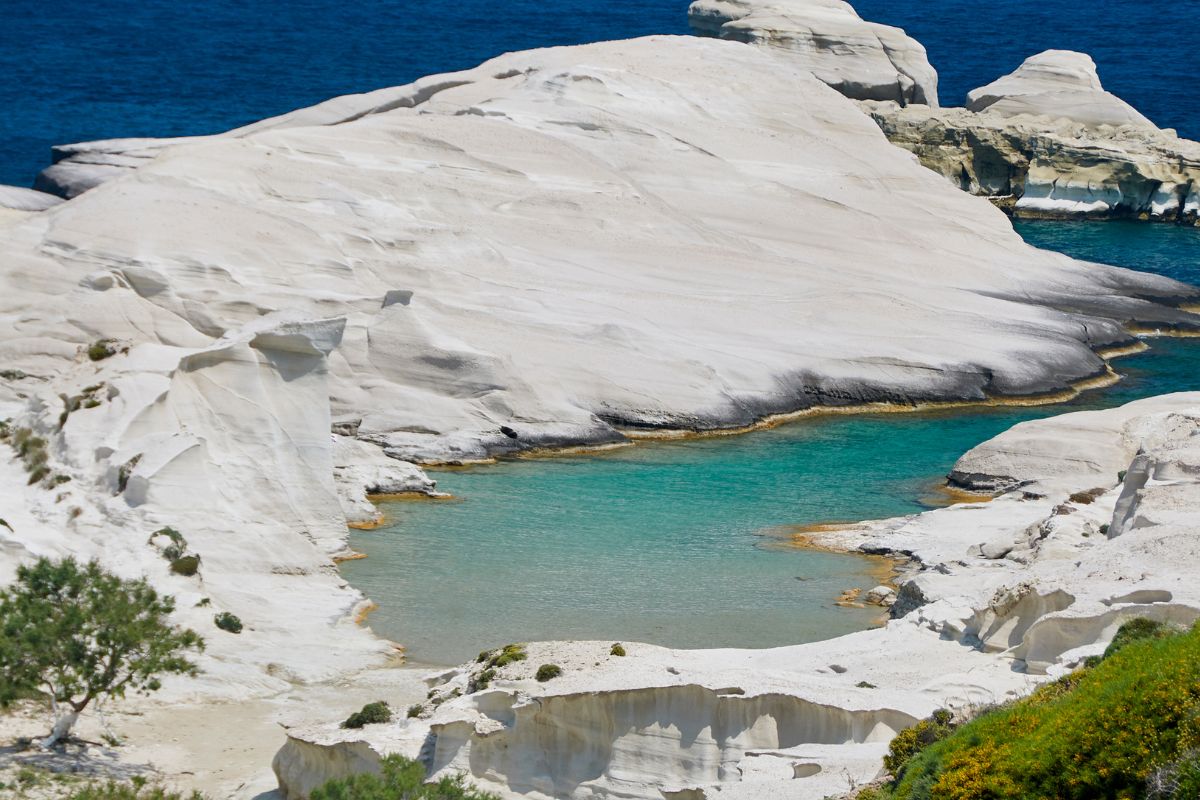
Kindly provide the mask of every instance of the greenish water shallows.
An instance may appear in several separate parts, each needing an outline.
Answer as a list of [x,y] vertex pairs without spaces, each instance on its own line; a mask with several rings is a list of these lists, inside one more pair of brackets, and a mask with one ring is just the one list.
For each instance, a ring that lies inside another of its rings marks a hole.
[[[1150,339],[1151,351],[1116,361],[1123,382],[1058,406],[816,418],[748,435],[634,446],[602,455],[505,462],[500,465],[436,473],[440,488],[460,498],[453,501],[388,503],[384,509],[391,525],[352,536],[351,546],[369,557],[343,564],[344,576],[381,606],[370,619],[376,632],[404,644],[412,661],[439,664],[459,663],[485,648],[509,642],[544,639],[595,639],[645,641],[680,647],[761,647],[825,639],[868,626],[878,611],[835,607],[836,596],[849,587],[870,588],[876,580],[860,558],[779,548],[760,534],[774,527],[834,520],[858,520],[914,513],[963,451],[1021,421],[1082,409],[1114,406],[1149,395],[1200,388],[1200,340]],[[1142,268],[1200,284],[1200,231],[1151,224],[1029,222],[1016,227],[1029,242],[1082,258]]]

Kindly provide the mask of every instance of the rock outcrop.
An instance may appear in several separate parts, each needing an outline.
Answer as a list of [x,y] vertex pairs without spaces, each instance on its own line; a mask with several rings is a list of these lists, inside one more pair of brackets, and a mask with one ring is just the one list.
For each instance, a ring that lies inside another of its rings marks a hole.
[[850,4],[841,0],[694,0],[689,9],[689,23],[697,34],[776,48],[791,55],[799,65],[813,73],[818,79],[852,99],[892,101],[905,105],[912,103],[938,106],[937,73],[928,61],[924,47],[901,29],[862,20]]
[[[63,353],[97,338],[207,342],[275,310],[347,319],[345,336],[329,365],[334,421],[405,460],[458,462],[551,445],[620,442],[627,428],[734,428],[821,405],[962,400],[1063,391],[1106,370],[1095,350],[1132,341],[1124,324],[1195,327],[1197,317],[1176,307],[1196,291],[1163,278],[1083,263],[1025,246],[997,211],[952,189],[888,144],[859,110],[776,49],[691,37],[658,38],[510,54],[469,71],[334,101],[223,136],[166,146],[148,163],[26,223],[8,227],[2,241],[13,281],[32,274],[55,287],[38,302],[16,291],[1,355],[29,374],[53,372]],[[92,305],[98,281],[154,319],[151,327],[132,325]],[[55,309],[66,302],[79,308],[65,325]],[[712,204],[714,192],[738,202]]]
[[1153,123],[1124,101],[1103,89],[1094,61],[1087,54],[1070,51],[1049,50],[1030,57],[1015,71],[968,93],[966,108],[977,113],[987,110],[1002,116],[1034,115],[1067,120],[1094,128],[1132,126],[1154,128]]
[[[298,800],[327,778],[374,768],[383,755],[394,751],[423,759],[434,776],[458,771],[507,798],[763,798],[805,800],[844,793],[848,781],[861,784],[876,778],[892,732],[938,707],[965,708],[1007,701],[1101,653],[1123,621],[1140,616],[1185,627],[1200,618],[1200,545],[1195,536],[1195,508],[1200,499],[1200,392],[1154,398],[1107,411],[1069,414],[1016,427],[964,456],[956,469],[1021,485],[988,503],[973,503],[832,531],[822,544],[872,552],[905,552],[919,571],[904,582],[887,626],[815,644],[764,650],[677,651],[626,642],[627,656],[611,657],[608,642],[531,643],[527,659],[497,669],[486,689],[478,686],[485,664],[470,664],[427,677],[431,695],[411,719],[352,732],[326,724],[291,732],[274,765],[287,798]],[[542,684],[533,677],[538,663],[558,663],[564,675]],[[1062,451],[1080,454],[1064,463]],[[1113,469],[1129,466],[1121,480]]]
[[0,209],[35,212],[44,210],[62,202],[61,198],[53,195],[31,189],[5,185],[0,185]]
[[969,193],[991,197],[1003,208],[1022,218],[1130,218],[1196,224],[1200,221],[1200,143],[1179,138],[1172,130],[1161,130],[1120,99],[1102,89],[1093,61],[1085,54],[1051,51],[1029,58],[1017,71],[970,93],[967,109],[864,102],[863,106],[893,143],[916,154],[921,163]]

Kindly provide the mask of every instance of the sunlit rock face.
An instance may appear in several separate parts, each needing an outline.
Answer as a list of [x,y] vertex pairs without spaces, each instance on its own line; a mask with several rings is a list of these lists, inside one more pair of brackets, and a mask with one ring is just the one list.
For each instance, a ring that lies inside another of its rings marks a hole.
[[992,197],[1012,213],[1026,218],[1130,218],[1196,224],[1200,215],[1200,144],[1159,128],[1126,103],[1103,89],[1091,57],[1068,51],[1048,51],[1027,59],[1016,71],[969,93],[967,108],[900,107],[893,103],[865,103],[864,107],[893,143],[915,153],[923,164],[968,192]]
[[1094,61],[1087,54],[1061,50],[1048,50],[1028,58],[1013,72],[968,93],[966,108],[978,112],[988,110],[1002,116],[1033,115],[1068,120],[1092,127],[1108,126],[1119,127],[1128,125],[1154,128],[1153,124],[1126,102],[1103,89]]
[[689,7],[689,23],[697,34],[776,48],[789,54],[797,64],[812,72],[815,77],[850,98],[893,101],[903,105],[911,103],[938,105],[937,74],[928,61],[924,47],[901,29],[862,20],[850,4],[839,0],[697,0]]

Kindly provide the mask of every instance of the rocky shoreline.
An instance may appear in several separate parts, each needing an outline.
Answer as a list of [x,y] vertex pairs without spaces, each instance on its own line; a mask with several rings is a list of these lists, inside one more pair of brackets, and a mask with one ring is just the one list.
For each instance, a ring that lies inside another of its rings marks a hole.
[[[1200,560],[1188,508],[1200,490],[1192,466],[1200,440],[1200,393],[1156,397],[1106,411],[1078,412],[1022,424],[965,454],[954,470],[960,475],[990,476],[993,486],[1012,486],[991,502],[959,504],[909,517],[841,526],[813,535],[820,546],[844,551],[903,555],[919,570],[902,583],[887,626],[825,642],[757,651],[682,651],[625,643],[626,656],[612,657],[605,642],[530,643],[526,659],[500,669],[487,689],[472,689],[481,665],[470,664],[426,676],[432,699],[410,720],[358,732],[327,725],[292,731],[274,766],[288,797],[301,797],[328,778],[372,767],[384,753],[397,752],[426,759],[435,772],[461,770],[505,797],[737,797],[810,798],[842,793],[849,778],[862,785],[875,779],[891,733],[940,707],[988,704],[1015,697],[1100,651],[1122,621],[1134,616],[1187,625],[1200,617],[1200,597],[1191,578]],[[560,664],[565,675],[544,684],[531,678],[539,663]],[[1064,458],[1083,449],[1087,458]]]
[[[414,679],[394,670],[403,650],[361,626],[371,602],[338,575],[350,526],[379,524],[372,493],[438,494],[420,464],[468,463],[564,448],[606,448],[650,437],[723,435],[815,414],[1052,401],[1115,379],[1106,359],[1137,346],[1137,330],[1200,333],[1199,289],[1154,275],[1082,262],[1024,245],[1002,213],[974,194],[1009,189],[1018,213],[1068,202],[1074,212],[1192,218],[1192,177],[1151,175],[1177,146],[1110,100],[1084,66],[1053,77],[1054,95],[1087,96],[1062,106],[1106,115],[1054,124],[1062,179],[1011,167],[1042,134],[1018,131],[1045,81],[1045,59],[980,94],[980,110],[937,109],[936,76],[921,47],[901,31],[863,21],[843,2],[699,0],[690,15],[709,37],[661,37],[506,54],[474,69],[337,99],[212,137],[84,143],[61,148],[39,185],[71,200],[0,186],[0,412],[6,436],[39,441],[38,460],[0,443],[0,583],[37,556],[92,558],[177,598],[175,621],[206,634],[200,679],[170,681],[160,696],[167,704],[282,702],[293,716],[314,695],[324,699],[305,719],[332,717],[329,688],[353,680],[407,701]],[[359,732],[298,724],[274,763],[285,796],[300,799],[324,778],[373,768],[387,751],[419,756],[434,772],[462,770],[507,796],[654,798],[814,797],[874,778],[889,737],[939,705],[1010,698],[1094,652],[1129,615],[1184,621],[1196,618],[1195,549],[1186,539],[1200,395],[1177,395],[1020,426],[964,456],[951,478],[958,487],[1005,491],[1000,498],[824,533],[821,546],[909,558],[919,573],[901,583],[886,627],[818,644],[757,651],[679,651],[633,643],[528,643],[526,659],[496,668],[469,664],[433,675],[412,719]],[[1105,138],[1148,143],[1135,157],[1137,188],[1111,188],[1117,155],[1087,166],[1083,151]],[[995,177],[975,146],[942,146],[977,123],[1013,139]],[[170,527],[200,564],[193,575],[176,574],[152,542]],[[238,616],[241,633],[213,628],[215,612]],[[560,666],[562,677],[537,681],[540,664]]]

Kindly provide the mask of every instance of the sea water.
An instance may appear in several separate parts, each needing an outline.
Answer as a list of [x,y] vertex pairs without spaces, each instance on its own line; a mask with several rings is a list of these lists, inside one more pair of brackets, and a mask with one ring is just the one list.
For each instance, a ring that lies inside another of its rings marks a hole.
[[[113,137],[211,134],[343,94],[403,84],[424,75],[467,68],[506,51],[659,34],[687,34],[687,0],[420,0],[105,0],[0,0],[0,183],[27,185],[48,161],[52,144]],[[1195,0],[1169,5],[1133,0],[1013,0],[983,4],[975,0],[853,0],[863,18],[904,27],[924,45],[940,75],[943,105],[961,105],[966,91],[1012,70],[1026,57],[1047,48],[1084,49],[1096,58],[1104,84],[1161,126],[1178,128],[1181,135],[1200,139],[1200,116],[1188,72],[1200,28]]]
[[[945,475],[962,452],[1021,421],[1082,409],[1109,407],[1152,395],[1200,388],[1200,339],[1152,338],[1149,351],[1113,362],[1124,379],[1112,388],[1088,392],[1072,402],[1042,407],[1000,407],[920,413],[816,417],[745,435],[641,444],[602,455],[507,461],[497,465],[432,473],[454,500],[384,503],[388,526],[351,536],[351,546],[369,557],[343,564],[343,575],[381,606],[369,619],[374,631],[405,645],[413,661],[454,664],[489,646],[534,639],[599,639],[647,641],[675,647],[761,647],[825,639],[868,626],[879,611],[838,607],[834,602],[845,588],[872,588],[879,576],[861,558],[781,547],[776,532],[791,525],[883,518],[927,509]],[[1200,231],[1172,226],[1117,222],[1078,223],[1020,222],[1016,227],[1029,242],[1083,258],[1128,265],[1200,284]]]

